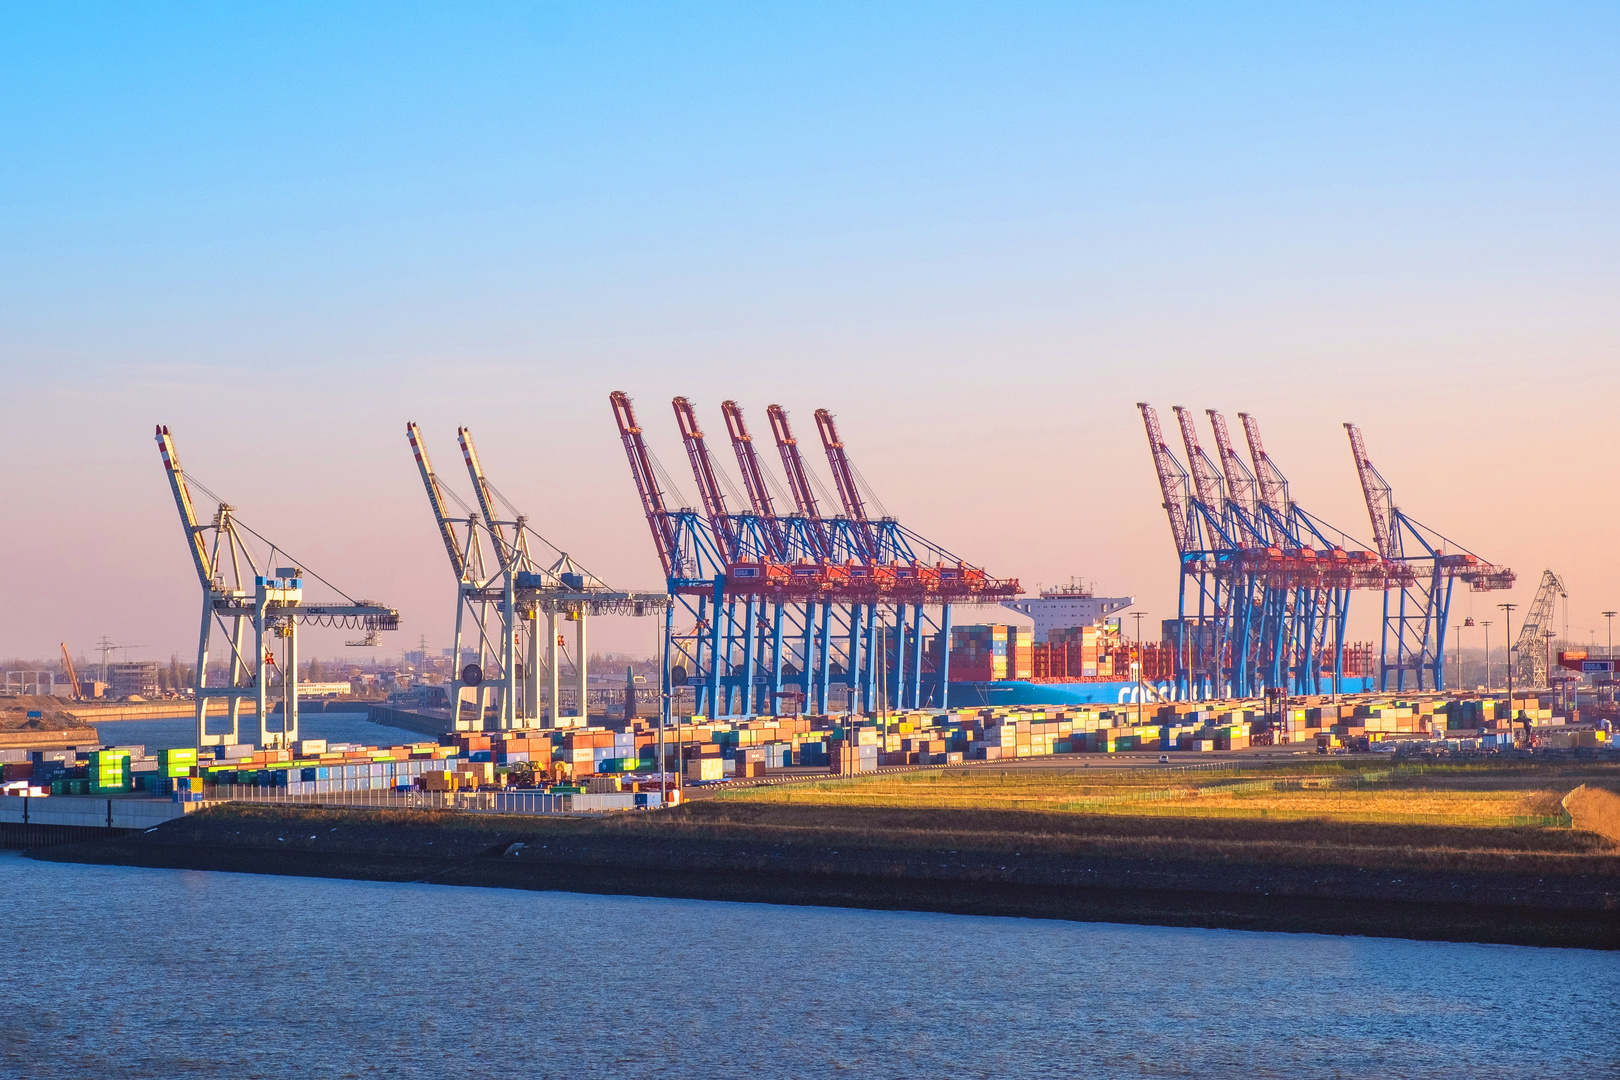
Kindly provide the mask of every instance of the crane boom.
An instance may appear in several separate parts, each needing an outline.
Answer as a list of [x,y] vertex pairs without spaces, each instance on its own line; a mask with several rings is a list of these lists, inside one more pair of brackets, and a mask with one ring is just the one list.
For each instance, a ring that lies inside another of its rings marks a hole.
[[157,425],[156,436],[163,462],[200,581],[205,591],[211,587],[214,578],[211,558],[204,536],[206,527],[199,525],[190,493],[172,438],[166,425]]
[[833,415],[827,409],[818,409],[815,413],[818,429],[845,512],[853,521],[864,524],[869,520],[846,450],[838,434]]
[[1190,491],[1188,474],[1176,460],[1164,440],[1157,413],[1151,405],[1145,402],[1137,402],[1138,407],[1141,411],[1163,498],[1163,507],[1167,512],[1174,541],[1180,554],[1187,554],[1191,549],[1189,522]]
[[675,533],[664,502],[662,491],[658,486],[650,452],[644,442],[642,430],[636,420],[631,400],[625,392],[615,391],[610,394],[610,402],[633,477],[666,578],[674,575],[677,550]]
[[1212,408],[1205,411],[1209,417],[1226,481],[1228,497],[1247,513],[1253,513],[1258,501],[1258,481],[1233,446],[1224,415]]
[[1286,517],[1290,512],[1290,501],[1287,480],[1265,451],[1258,428],[1257,420],[1250,414],[1239,413],[1252,459],[1261,501],[1277,514]]
[[407,422],[407,435],[443,541],[454,572],[459,580],[466,575],[466,560],[461,550],[454,532],[454,520],[447,514],[441,487],[432,466],[418,425],[414,422]]
[[1225,497],[1223,492],[1221,475],[1200,446],[1192,412],[1184,407],[1174,406],[1174,411],[1177,417],[1187,454],[1188,465],[1191,472],[1195,491],[1200,501],[1211,511],[1217,513],[1221,512]]
[[738,559],[739,555],[715,468],[708,453],[705,437],[699,426],[689,400],[682,396],[672,398],[672,404],[709,523],[718,548],[730,560]]
[[820,522],[819,508],[795,438],[791,431],[786,411],[780,405],[772,404],[767,410],[773,433],[799,513],[811,522]]
[[754,512],[763,519],[770,521],[775,519],[775,510],[751,437],[747,430],[741,408],[736,401],[728,400],[722,403],[722,412],[750,501]]
[[493,493],[482,469],[470,430],[466,427],[458,427],[458,439],[480,508],[496,546],[497,554],[503,569],[509,566],[515,554],[515,544],[507,541],[503,526],[498,523],[498,516],[495,511]]
[[1362,434],[1356,424],[1347,422],[1343,425],[1347,430],[1358,474],[1363,491],[1378,552],[1386,560],[1396,560],[1400,554],[1396,549],[1394,524],[1396,513],[1391,486],[1372,464],[1367,454]]
[[64,641],[60,646],[66,674],[68,678],[71,690],[71,699],[75,701],[83,700],[77,673]]

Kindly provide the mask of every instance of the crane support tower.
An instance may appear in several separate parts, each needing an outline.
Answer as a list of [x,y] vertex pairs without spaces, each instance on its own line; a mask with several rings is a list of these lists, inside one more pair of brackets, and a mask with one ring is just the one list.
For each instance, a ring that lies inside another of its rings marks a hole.
[[725,497],[737,490],[711,455],[693,404],[682,396],[672,400],[676,421],[698,491],[698,509],[682,500],[649,446],[628,394],[613,392],[610,404],[663,573],[670,602],[665,630],[665,702],[678,685],[695,687],[694,712],[708,716],[752,716],[793,710],[826,714],[845,708],[860,712],[948,704],[950,618],[953,603],[996,603],[1020,592],[1017,580],[996,578],[907,529],[885,512],[859,478],[829,411],[816,412],[817,424],[844,513],[825,518],[785,409],[773,403],[766,412],[788,482],[785,491],[772,478],[753,446],[740,404],[727,400],[721,410],[743,480],[747,509]]
[[1512,661],[1521,686],[1525,688],[1548,688],[1550,675],[1547,640],[1552,634],[1557,601],[1561,599],[1567,600],[1567,590],[1560,576],[1549,569],[1544,571],[1536,593],[1528,609],[1513,650],[1517,655]]
[[1445,690],[1445,641],[1453,586],[1460,579],[1476,592],[1511,588],[1515,579],[1513,570],[1491,564],[1409,516],[1394,501],[1392,487],[1370,461],[1361,430],[1348,421],[1345,426],[1365,500],[1378,552],[1386,567],[1379,667],[1380,690]]
[[[541,563],[531,551],[531,539],[550,546],[500,494],[486,475],[469,427],[458,427],[458,442],[474,495],[475,508],[460,500],[433,469],[420,426],[407,421],[406,433],[457,587],[452,653],[454,658],[449,697],[450,718],[456,730],[471,730],[585,726],[588,722],[588,618],[594,615],[619,614],[654,616],[668,604],[664,592],[628,592],[611,589],[561,549],[551,563]],[[573,713],[563,711],[560,622],[574,624]],[[462,514],[451,513],[446,498],[457,502]]]
[[[276,566],[286,553],[237,520],[235,507],[214,496],[216,510],[210,523],[200,523],[190,490],[193,485],[211,496],[207,489],[186,477],[168,427],[157,425],[156,439],[203,595],[194,689],[198,747],[249,742],[262,747],[286,747],[298,740],[298,626],[309,625],[363,628],[369,633],[397,630],[400,618],[396,609],[342,594],[346,603],[310,604],[304,600],[304,570],[296,565]],[[229,653],[227,684],[215,687],[206,682],[214,631],[218,630]],[[270,699],[272,669],[281,672],[282,710],[280,723],[272,726]],[[250,741],[240,727],[242,702],[253,701],[257,711],[257,736]],[[210,732],[207,706],[216,699],[226,702],[227,729]],[[268,545],[268,553],[257,559],[243,532]],[[272,647],[280,640],[283,656],[278,663]],[[250,630],[253,638],[250,654],[245,637]]]

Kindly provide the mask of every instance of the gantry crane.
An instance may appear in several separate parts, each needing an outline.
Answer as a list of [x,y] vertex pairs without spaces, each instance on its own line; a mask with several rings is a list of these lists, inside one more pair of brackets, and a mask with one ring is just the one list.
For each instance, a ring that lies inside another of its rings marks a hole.
[[[537,562],[531,551],[531,538],[546,543],[499,493],[485,473],[470,428],[462,425],[456,434],[478,509],[468,511],[463,534],[456,532],[461,520],[448,514],[443,498],[450,493],[432,470],[419,427],[410,421],[406,430],[439,529],[457,577],[458,596],[453,648],[456,668],[451,694],[452,718],[457,729],[482,730],[491,703],[497,729],[580,726],[588,723],[588,617],[607,614],[656,615],[667,602],[662,592],[624,592],[611,589],[561,549],[550,566]],[[572,716],[562,714],[559,620],[575,624],[574,686],[577,710]],[[462,666],[463,645],[470,621],[478,636],[478,664]],[[461,705],[467,687],[477,687],[474,718],[463,717]],[[482,538],[488,536],[495,564],[492,570],[485,564]],[[545,671],[548,693],[541,694],[541,670]]]
[[[462,710],[466,691],[472,690],[477,726],[481,728],[492,685],[485,680],[486,652],[498,650],[499,642],[490,634],[490,613],[501,599],[494,587],[498,575],[491,575],[486,568],[482,526],[476,512],[462,504],[463,517],[451,514],[445,497],[457,498],[442,485],[434,470],[419,426],[407,421],[406,432],[457,586],[457,603],[453,641],[453,658],[448,700],[454,730],[463,728]],[[475,662],[463,665],[464,645],[468,628],[474,628],[477,644]]]
[[1515,580],[1514,571],[1487,562],[1408,516],[1395,504],[1391,485],[1371,463],[1361,432],[1353,422],[1345,425],[1379,553],[1385,565],[1383,621],[1380,648],[1380,689],[1389,689],[1393,673],[1395,690],[1407,689],[1407,676],[1410,671],[1418,689],[1445,689],[1445,641],[1453,583],[1460,579],[1476,592],[1510,588]]
[[[1273,688],[1308,694],[1338,689],[1342,677],[1343,639],[1350,589],[1382,583],[1377,558],[1365,552],[1349,551],[1327,536],[1322,524],[1291,500],[1285,478],[1264,450],[1254,417],[1241,413],[1254,471],[1233,447],[1223,415],[1206,409],[1215,436],[1219,465],[1202,450],[1191,410],[1175,408],[1190,468],[1183,467],[1165,442],[1155,409],[1138,402],[1182,570],[1177,621],[1166,625],[1177,627],[1178,693],[1199,697],[1232,693],[1253,697]],[[1324,685],[1324,660],[1332,652],[1331,684]]]
[[[616,392],[609,398],[672,598],[694,628],[675,630],[673,616],[666,624],[666,650],[679,668],[697,674],[698,710],[706,715],[749,715],[774,706],[777,697],[799,696],[807,709],[833,707],[830,678],[837,674],[865,709],[875,707],[877,671],[889,682],[883,700],[920,705],[926,695],[943,704],[948,676],[949,603],[963,598],[996,599],[1018,592],[1016,581],[996,579],[902,528],[889,516],[870,522],[860,506],[855,514],[823,519],[782,407],[772,405],[769,414],[797,512],[786,516],[777,513],[768,475],[753,449],[739,405],[728,401],[722,410],[749,496],[747,512],[727,505],[725,475],[711,456],[691,402],[679,397],[672,404],[704,510],[666,507],[667,480],[644,439],[627,394]],[[925,689],[923,675],[923,607],[943,607],[943,629],[935,677]],[[896,651],[895,661],[873,663],[873,640]],[[895,612],[895,635],[879,629],[879,610]],[[849,465],[844,476],[848,490],[855,490],[856,475]],[[834,429],[823,428],[825,438],[842,450]],[[798,690],[783,690],[786,680],[799,684]]]
[[[198,747],[241,742],[240,705],[252,699],[257,709],[257,746],[287,746],[298,740],[298,625],[342,626],[381,631],[398,629],[399,617],[396,609],[341,594],[348,603],[312,605],[304,602],[304,570],[297,565],[275,566],[277,555],[286,553],[237,520],[235,507],[214,496],[218,508],[210,524],[199,523],[187,480],[168,427],[157,425],[156,438],[203,595],[202,613],[194,686]],[[228,685],[210,688],[207,678],[211,638],[216,625],[226,639],[230,652]],[[279,730],[270,728],[270,670],[279,669],[282,675],[283,711]],[[209,732],[207,706],[212,700],[225,701],[229,731]],[[257,561],[241,533],[245,532],[270,547],[264,561]],[[278,664],[271,647],[277,639],[283,643],[283,657]],[[246,629],[253,631],[253,653],[244,653]]]

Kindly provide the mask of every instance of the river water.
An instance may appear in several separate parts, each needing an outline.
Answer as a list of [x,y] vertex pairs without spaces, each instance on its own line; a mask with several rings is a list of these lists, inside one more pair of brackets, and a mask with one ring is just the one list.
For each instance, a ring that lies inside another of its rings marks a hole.
[[598,896],[42,863],[0,853],[7,951],[0,1075],[24,1077],[738,1077],[979,1078],[1094,1077],[1587,1077],[1620,1075],[1614,1034],[1620,960],[1598,952]]
[[[300,716],[300,735],[305,738],[370,745],[392,746],[424,741],[434,741],[434,737],[411,731],[372,723],[364,711],[349,713],[313,713]],[[188,717],[108,721],[93,724],[102,742],[111,745],[144,745],[148,751],[197,746],[195,719]],[[256,720],[249,718],[242,720],[242,727],[256,729]]]

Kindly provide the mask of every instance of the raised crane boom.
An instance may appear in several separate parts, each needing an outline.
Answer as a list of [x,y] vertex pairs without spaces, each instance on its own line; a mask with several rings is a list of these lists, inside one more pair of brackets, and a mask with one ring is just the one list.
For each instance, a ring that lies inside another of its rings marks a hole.
[[651,455],[644,442],[642,429],[637,422],[631,400],[625,392],[615,391],[610,394],[610,402],[638,492],[666,578],[674,576],[678,552],[675,532],[664,502],[663,494],[658,485]]
[[1364,495],[1379,555],[1387,560],[1397,559],[1401,553],[1397,550],[1394,525],[1397,511],[1393,501],[1392,488],[1370,461],[1362,434],[1354,423],[1345,423],[1359,478]]
[[709,456],[705,439],[689,400],[682,396],[677,396],[671,401],[708,520],[718,548],[731,561],[741,557],[719,482],[718,475]]
[[1258,483],[1261,502],[1280,517],[1287,518],[1290,513],[1290,501],[1287,480],[1265,452],[1255,417],[1246,413],[1238,413],[1249,447]]
[[473,487],[488,528],[496,546],[497,555],[503,569],[510,567],[517,553],[517,536],[510,544],[495,511],[493,493],[482,469],[469,427],[458,427],[458,438]]
[[65,670],[70,686],[71,700],[78,701],[83,700],[77,673],[64,641],[60,646],[63,658]]
[[1192,550],[1189,517],[1191,497],[1188,474],[1174,457],[1164,439],[1157,413],[1151,405],[1145,402],[1137,402],[1142,415],[1163,499],[1163,507],[1167,512],[1174,541],[1180,554],[1186,555]]
[[447,514],[441,487],[432,466],[418,425],[414,422],[407,422],[407,435],[443,542],[450,560],[453,570],[458,580],[466,577],[466,559],[457,540],[454,529],[454,519]]
[[766,409],[791,490],[796,502],[798,512],[811,522],[820,522],[819,508],[795,439],[791,431],[786,411],[780,405],[772,404]]
[[1200,446],[1192,412],[1183,407],[1176,405],[1173,409],[1177,417],[1187,454],[1187,458],[1197,496],[1209,511],[1216,514],[1221,513],[1225,500],[1221,475]]
[[187,542],[200,581],[205,591],[212,586],[214,576],[211,557],[205,538],[206,527],[199,525],[190,493],[170,432],[165,425],[156,425],[156,436],[165,469],[187,538]]
[[868,521],[867,512],[843,443],[840,438],[832,415],[827,409],[819,409],[814,413],[818,429],[845,512],[852,520],[863,524]]
[[767,521],[774,520],[776,516],[771,496],[755,451],[751,436],[747,430],[741,408],[733,399],[722,402],[721,409],[749,498],[754,512]]
[[1253,514],[1258,501],[1258,481],[1232,443],[1224,415],[1216,410],[1210,409],[1205,411],[1209,418],[1226,482],[1228,496],[1244,513]]

